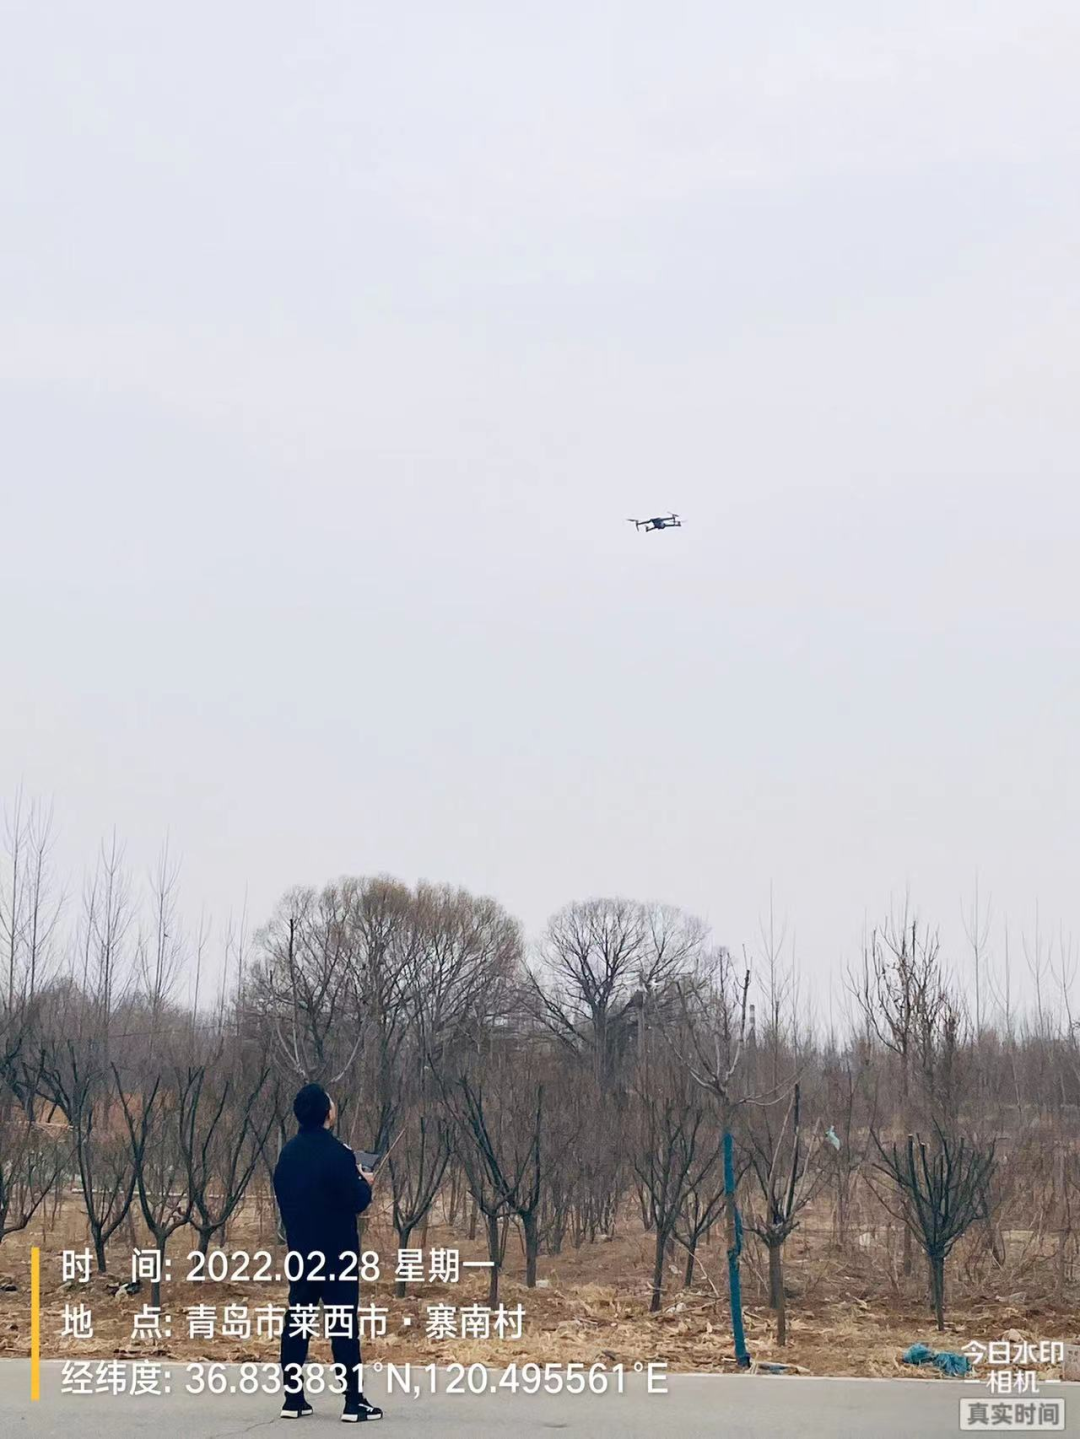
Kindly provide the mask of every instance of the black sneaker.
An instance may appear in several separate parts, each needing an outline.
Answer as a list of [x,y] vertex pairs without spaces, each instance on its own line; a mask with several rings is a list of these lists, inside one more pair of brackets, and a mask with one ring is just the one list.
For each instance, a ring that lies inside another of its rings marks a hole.
[[287,1395],[280,1413],[280,1418],[295,1419],[309,1416],[313,1413],[313,1409],[307,1402],[303,1394]]
[[383,1415],[382,1409],[370,1403],[362,1393],[356,1397],[347,1397],[341,1418],[341,1422],[352,1423],[381,1419]]

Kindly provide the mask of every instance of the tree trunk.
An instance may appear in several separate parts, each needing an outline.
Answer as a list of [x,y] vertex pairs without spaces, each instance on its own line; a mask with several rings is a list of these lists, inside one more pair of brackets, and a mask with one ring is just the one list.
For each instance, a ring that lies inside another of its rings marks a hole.
[[1066,1154],[1063,1145],[1058,1151],[1055,1159],[1057,1186],[1059,1196],[1059,1237],[1057,1261],[1056,1288],[1060,1300],[1064,1295],[1068,1280],[1068,1250],[1071,1233],[1071,1209],[1066,1171]]
[[664,1232],[658,1225],[656,1234],[654,1268],[649,1313],[659,1312],[662,1296],[664,1258],[667,1240]]
[[945,1286],[945,1261],[943,1255],[930,1258],[933,1300],[937,1331],[943,1332],[945,1327],[944,1320]]
[[695,1266],[696,1252],[697,1242],[696,1238],[691,1238],[690,1242],[687,1247],[687,1256],[684,1277],[684,1288],[689,1288],[692,1284]]
[[532,1288],[536,1287],[537,1271],[537,1262],[540,1244],[539,1228],[537,1214],[533,1211],[522,1216],[525,1244],[526,1274],[526,1288]]
[[782,1274],[778,1248],[773,1244],[767,1243],[768,1259],[768,1304],[770,1308],[775,1310],[779,1308],[779,1292],[782,1282]]
[[848,1233],[848,1177],[838,1170],[836,1219],[838,1248],[842,1251],[846,1250]]
[[[911,1121],[909,1060],[906,1040],[902,1055],[901,1088],[901,1115],[905,1130],[909,1135],[914,1126]],[[906,1222],[903,1227],[903,1250],[902,1271],[905,1276],[909,1276],[913,1269],[913,1253],[911,1228]]]
[[742,1246],[741,1228],[735,1196],[734,1151],[733,1137],[727,1125],[729,1120],[725,1114],[725,1130],[723,1136],[723,1162],[725,1205],[725,1220],[729,1297],[736,1362],[740,1368],[748,1368],[751,1362],[745,1339],[739,1262]]
[[769,1263],[769,1304],[777,1313],[777,1343],[782,1346],[786,1345],[786,1298],[784,1290],[782,1253],[782,1244],[775,1244],[768,1247]]
[[[410,1227],[403,1230],[397,1230],[399,1250],[408,1248],[412,1230]],[[397,1279],[395,1285],[395,1294],[398,1299],[406,1296],[406,1281],[402,1279]]]
[[[151,1307],[160,1308],[161,1304],[161,1285],[160,1280],[156,1279],[151,1282]],[[159,1256],[159,1268],[161,1275],[165,1274],[165,1255],[166,1237],[159,1237],[156,1245]]]
[[493,1213],[486,1216],[486,1222],[489,1256],[491,1261],[488,1302],[488,1308],[495,1308],[498,1303],[500,1246],[500,1230],[498,1214]]
[[647,1232],[652,1228],[652,1224],[644,1186],[638,1185],[637,1190],[637,1194],[643,1229]]

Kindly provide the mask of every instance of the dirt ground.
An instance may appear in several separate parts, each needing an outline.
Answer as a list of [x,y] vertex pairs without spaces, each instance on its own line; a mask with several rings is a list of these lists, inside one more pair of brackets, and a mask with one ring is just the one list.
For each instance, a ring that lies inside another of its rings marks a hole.
[[[666,1361],[672,1370],[722,1371],[735,1368],[726,1291],[725,1253],[719,1236],[704,1248],[692,1288],[682,1288],[684,1254],[675,1251],[660,1314],[647,1313],[653,1245],[633,1213],[626,1214],[615,1239],[540,1258],[540,1288],[526,1289],[520,1244],[511,1232],[499,1300],[508,1306],[523,1305],[525,1317],[522,1340],[427,1339],[427,1305],[485,1303],[486,1271],[467,1271],[460,1284],[420,1284],[404,1299],[395,1298],[392,1274],[397,1244],[386,1215],[377,1212],[367,1223],[362,1243],[382,1256],[383,1278],[362,1288],[362,1301],[388,1307],[387,1335],[364,1343],[365,1359],[420,1363],[600,1362]],[[970,1341],[1079,1339],[1080,1294],[1028,1243],[1002,1266],[973,1263],[960,1249],[951,1262],[947,1330],[938,1334],[917,1277],[900,1278],[898,1236],[865,1234],[843,1254],[833,1244],[826,1216],[813,1216],[787,1245],[788,1344],[777,1345],[775,1316],[764,1303],[764,1255],[749,1237],[743,1272],[747,1342],[754,1362],[782,1362],[810,1374],[906,1377],[940,1382],[935,1370],[901,1365],[901,1351],[919,1340],[937,1349],[960,1349]],[[0,1248],[0,1356],[29,1354],[30,1318],[30,1246],[42,1246],[42,1357],[162,1357],[214,1361],[275,1359],[276,1340],[188,1339],[185,1309],[196,1304],[285,1304],[285,1284],[173,1280],[162,1288],[162,1307],[173,1315],[173,1338],[163,1342],[132,1339],[132,1317],[150,1298],[148,1285],[138,1294],[107,1292],[131,1276],[131,1236],[119,1230],[109,1246],[110,1276],[64,1288],[60,1250],[86,1245],[77,1197],[55,1215],[38,1216],[26,1231],[7,1236]],[[267,1248],[279,1258],[269,1210],[250,1207],[229,1231],[226,1250]],[[82,1301],[93,1311],[93,1339],[60,1338],[65,1305]],[[483,1259],[483,1246],[433,1222],[426,1247],[458,1247],[463,1259]],[[186,1272],[188,1253],[196,1246],[192,1230],[181,1230],[171,1238],[168,1252],[178,1272]],[[310,1357],[330,1359],[325,1341],[315,1341]],[[1047,1378],[1061,1370],[1042,1366]]]

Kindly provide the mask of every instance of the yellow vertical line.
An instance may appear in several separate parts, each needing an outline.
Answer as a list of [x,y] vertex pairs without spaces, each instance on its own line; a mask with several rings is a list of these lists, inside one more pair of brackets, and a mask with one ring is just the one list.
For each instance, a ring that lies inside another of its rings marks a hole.
[[40,1397],[40,1249],[32,1246],[31,1251],[31,1391],[30,1395],[31,1401],[38,1401]]

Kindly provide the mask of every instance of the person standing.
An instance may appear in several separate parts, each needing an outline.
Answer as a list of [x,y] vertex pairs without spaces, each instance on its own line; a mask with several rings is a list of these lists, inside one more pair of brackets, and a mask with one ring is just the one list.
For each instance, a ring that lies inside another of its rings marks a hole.
[[320,1084],[306,1084],[297,1094],[292,1107],[300,1129],[283,1147],[272,1180],[289,1248],[302,1261],[298,1277],[291,1280],[281,1343],[281,1363],[286,1391],[280,1417],[294,1419],[312,1414],[303,1390],[303,1367],[307,1359],[310,1324],[297,1323],[296,1310],[322,1305],[335,1308],[334,1336],[331,1341],[334,1364],[345,1369],[344,1423],[382,1418],[382,1410],[365,1399],[361,1385],[361,1356],[358,1332],[359,1268],[357,1218],[371,1203],[374,1174],[360,1167],[352,1151],[331,1133],[337,1118],[336,1106]]

